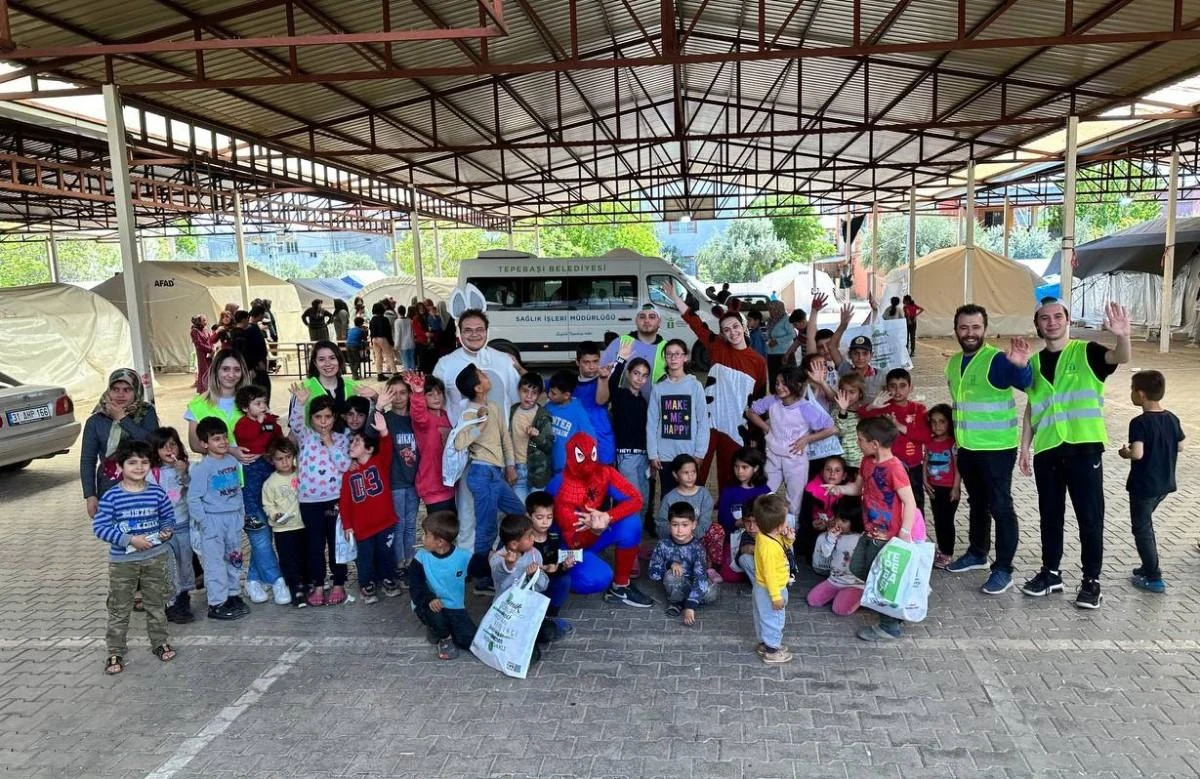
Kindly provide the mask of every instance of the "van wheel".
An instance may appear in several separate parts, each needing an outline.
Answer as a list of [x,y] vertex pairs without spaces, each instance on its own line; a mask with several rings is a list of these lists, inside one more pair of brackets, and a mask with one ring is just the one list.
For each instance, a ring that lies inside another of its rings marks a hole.
[[517,361],[523,365],[523,361],[519,349],[509,341],[505,340],[496,340],[494,341],[489,341],[487,345],[492,348],[516,358]]
[[0,473],[15,472],[23,469],[27,467],[31,464],[32,460],[25,460],[3,466],[0,466]]
[[692,344],[690,365],[695,372],[707,373],[711,366],[710,357],[705,346],[699,340]]

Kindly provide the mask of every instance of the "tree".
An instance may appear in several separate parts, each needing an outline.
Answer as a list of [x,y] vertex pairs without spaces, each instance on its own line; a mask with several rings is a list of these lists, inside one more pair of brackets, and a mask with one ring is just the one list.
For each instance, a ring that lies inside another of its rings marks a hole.
[[[542,255],[548,257],[588,257],[600,256],[614,249],[625,248],[647,256],[660,256],[661,244],[650,222],[614,223],[613,218],[619,219],[629,213],[625,208],[616,204],[605,203],[598,206],[582,206],[570,209],[560,217],[551,217],[546,220],[549,225],[541,229]],[[555,221],[570,222],[588,222],[583,225],[557,226]]]
[[50,274],[47,257],[47,246],[43,241],[0,241],[0,287],[15,287],[50,282]]
[[[1078,170],[1075,241],[1076,246],[1119,231],[1139,223],[1155,219],[1161,216],[1162,206],[1156,199],[1156,193],[1165,190],[1166,182],[1153,168],[1147,169],[1134,161],[1117,161],[1109,168],[1094,169],[1084,168]],[[1045,213],[1048,227],[1051,232],[1060,235],[1062,231],[1062,206],[1047,207]],[[1103,179],[1114,178],[1125,178],[1123,189],[1127,195],[1117,200],[1100,201],[1105,197],[1111,198],[1111,183]]]
[[316,278],[332,278],[341,276],[350,271],[357,270],[379,270],[376,264],[366,253],[347,251],[342,252],[329,252],[321,254],[318,262],[308,270],[305,275]]
[[[877,273],[884,273],[907,262],[908,252],[908,216],[892,216],[880,219],[879,257],[874,267]],[[956,220],[944,217],[918,216],[916,222],[916,256],[920,257],[934,250],[958,244],[958,226]],[[869,264],[875,261],[872,253],[873,237],[869,231],[863,234],[863,262]]]
[[807,200],[799,196],[768,196],[757,200],[751,205],[752,213],[761,208],[763,214],[769,217],[775,235],[787,244],[794,260],[808,263],[814,259],[831,256],[836,248],[828,239],[827,234],[818,217],[811,213],[800,216],[793,215],[808,208]]
[[[1010,229],[1008,256],[1013,259],[1041,259],[1048,258],[1059,248],[1061,241],[1053,237],[1044,229],[1038,227]],[[977,225],[976,233],[977,245],[997,254],[1004,254],[1003,227],[997,226],[983,228]]]
[[743,219],[733,220],[725,231],[716,235],[700,248],[697,254],[698,269],[702,278],[717,282],[737,282],[758,281],[766,274],[792,261],[791,249],[785,241],[777,237],[769,219]]

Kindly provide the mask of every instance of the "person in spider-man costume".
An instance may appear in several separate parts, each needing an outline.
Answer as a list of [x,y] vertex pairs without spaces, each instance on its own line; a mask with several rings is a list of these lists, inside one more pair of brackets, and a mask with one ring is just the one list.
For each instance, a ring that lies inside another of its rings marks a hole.
[[[606,600],[642,608],[651,607],[654,602],[629,582],[642,537],[640,514],[644,500],[635,487],[614,468],[599,463],[596,440],[586,433],[576,433],[567,440],[565,470],[551,481],[547,489],[555,497],[554,512],[555,522],[562,536],[564,549],[585,549],[583,560],[570,568],[569,577],[561,577],[559,586],[551,589],[551,606],[560,605],[565,598],[568,580],[571,591],[580,594],[591,594],[604,591]],[[597,555],[610,546],[615,546],[614,570]]]

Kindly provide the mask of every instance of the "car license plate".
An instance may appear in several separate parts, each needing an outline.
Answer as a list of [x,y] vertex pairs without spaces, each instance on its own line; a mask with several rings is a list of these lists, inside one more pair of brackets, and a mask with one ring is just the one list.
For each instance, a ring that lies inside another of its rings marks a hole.
[[19,425],[51,418],[52,414],[51,406],[47,405],[33,408],[8,412],[8,423],[11,425]]

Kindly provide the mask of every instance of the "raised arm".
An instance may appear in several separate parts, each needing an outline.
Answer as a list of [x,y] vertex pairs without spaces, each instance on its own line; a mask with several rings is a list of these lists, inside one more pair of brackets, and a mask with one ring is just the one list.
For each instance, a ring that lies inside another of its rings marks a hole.
[[1127,309],[1119,304],[1111,301],[1106,304],[1104,327],[1116,336],[1117,344],[1105,354],[1105,362],[1111,365],[1118,365],[1127,363],[1131,357],[1131,323]]

